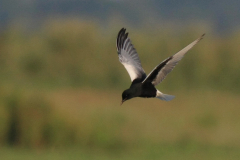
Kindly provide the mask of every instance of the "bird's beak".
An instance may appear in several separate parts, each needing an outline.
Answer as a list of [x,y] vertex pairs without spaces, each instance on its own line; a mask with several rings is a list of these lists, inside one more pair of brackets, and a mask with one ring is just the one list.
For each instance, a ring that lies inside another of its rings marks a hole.
[[122,105],[124,101],[125,103],[126,99],[125,99],[121,101],[120,105]]

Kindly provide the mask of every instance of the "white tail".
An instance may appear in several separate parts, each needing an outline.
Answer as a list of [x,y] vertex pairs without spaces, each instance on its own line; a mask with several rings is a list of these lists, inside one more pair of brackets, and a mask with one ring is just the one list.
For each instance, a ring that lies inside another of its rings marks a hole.
[[165,101],[169,101],[173,99],[174,97],[175,99],[175,96],[164,94],[157,90],[156,98],[158,98]]

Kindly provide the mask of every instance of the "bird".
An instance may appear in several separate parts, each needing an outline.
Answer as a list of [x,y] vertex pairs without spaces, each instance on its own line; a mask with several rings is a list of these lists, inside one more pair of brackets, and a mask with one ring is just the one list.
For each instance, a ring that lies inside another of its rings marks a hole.
[[169,101],[176,97],[172,95],[164,94],[154,87],[162,82],[165,78],[173,69],[189,50],[199,42],[203,38],[205,34],[202,35],[197,39],[178,52],[164,60],[159,64],[147,75],[142,67],[140,59],[137,52],[132,43],[126,31],[126,28],[122,28],[119,32],[116,41],[116,46],[119,60],[123,65],[127,71],[130,77],[132,83],[129,88],[123,91],[121,105],[126,101],[131,99],[135,97],[150,98],[157,98],[161,100]]

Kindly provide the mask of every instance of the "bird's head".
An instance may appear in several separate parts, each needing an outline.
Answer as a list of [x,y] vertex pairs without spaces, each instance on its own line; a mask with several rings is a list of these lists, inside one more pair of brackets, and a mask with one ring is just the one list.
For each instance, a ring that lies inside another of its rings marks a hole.
[[133,98],[133,97],[130,90],[129,89],[125,90],[122,94],[122,98],[121,105],[122,105],[124,101],[125,103],[125,101],[130,99]]

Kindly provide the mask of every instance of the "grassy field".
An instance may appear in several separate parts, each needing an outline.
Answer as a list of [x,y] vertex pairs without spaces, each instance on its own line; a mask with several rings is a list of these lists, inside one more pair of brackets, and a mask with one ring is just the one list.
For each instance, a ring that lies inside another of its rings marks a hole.
[[35,150],[21,149],[5,148],[1,148],[1,158],[7,160],[30,160],[34,159],[39,160],[67,160],[65,159],[74,160],[84,159],[95,160],[119,160],[121,159],[132,160],[136,159],[137,160],[154,159],[152,160],[165,159],[173,160],[177,159],[181,160],[192,159],[200,160],[204,159],[209,160],[224,160],[228,159],[235,160],[239,159],[240,154],[239,152],[239,148],[230,147],[226,147],[198,145],[190,145],[186,147],[182,148],[177,145],[167,145],[163,144],[161,145],[149,146],[145,146],[139,149],[134,148],[132,149],[121,151],[108,151],[108,152],[100,150],[88,149],[88,150],[80,148],[70,148],[62,150]]
[[[52,110],[60,117],[58,123],[53,123],[56,131],[54,145],[44,148],[36,144],[29,148],[15,148],[3,147],[0,152],[2,158],[7,159],[90,159],[157,159],[161,158],[166,159],[236,159],[240,156],[240,119],[239,96],[234,94],[215,91],[208,91],[204,90],[200,91],[185,91],[183,95],[179,92],[175,92],[176,99],[171,102],[164,102],[157,99],[146,99],[136,98],[126,102],[120,107],[121,91],[106,90],[105,92],[89,89],[61,89],[56,91],[47,92],[47,96],[53,106]],[[30,127],[28,131],[34,133],[34,128]]]
[[[103,91],[83,90],[62,90],[52,93],[51,98],[57,108],[61,113],[72,121],[82,122],[82,125],[90,128],[84,129],[92,132],[96,131],[96,139],[99,135],[99,140],[103,139],[103,143],[114,142],[114,138],[120,139],[125,142],[137,143],[140,139],[156,143],[172,143],[176,142],[187,143],[193,141],[215,145],[223,145],[238,146],[240,143],[240,137],[238,136],[240,133],[240,117],[238,116],[240,113],[240,108],[238,105],[240,101],[239,96],[234,94],[215,91],[210,91],[202,90],[192,91],[178,92],[174,94],[178,97],[171,102],[164,102],[157,99],[150,99],[136,98],[126,102],[120,107],[121,96],[121,92],[108,91],[102,92]],[[116,139],[116,144],[119,142]]]

